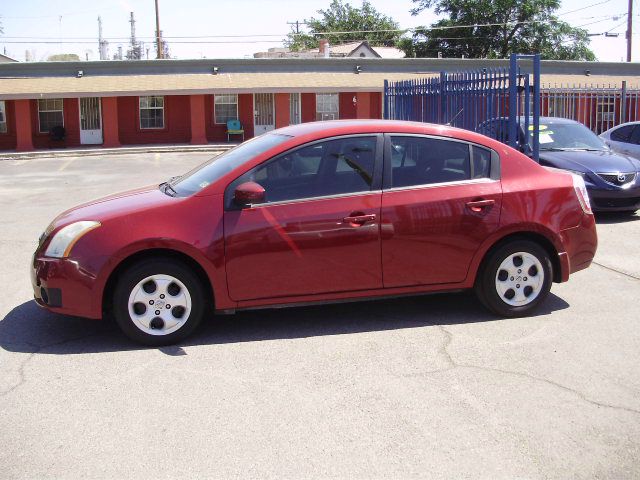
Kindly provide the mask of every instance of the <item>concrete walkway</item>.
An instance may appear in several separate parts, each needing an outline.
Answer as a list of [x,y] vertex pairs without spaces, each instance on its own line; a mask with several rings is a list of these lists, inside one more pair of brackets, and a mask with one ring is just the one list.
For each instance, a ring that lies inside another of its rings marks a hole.
[[10,160],[36,158],[53,158],[104,155],[106,154],[113,155],[117,155],[156,152],[204,152],[221,153],[237,145],[236,143],[214,143],[203,145],[180,144],[162,145],[138,145],[113,148],[92,147],[90,146],[78,148],[50,149],[25,152],[18,152],[8,151],[0,152],[0,160]]

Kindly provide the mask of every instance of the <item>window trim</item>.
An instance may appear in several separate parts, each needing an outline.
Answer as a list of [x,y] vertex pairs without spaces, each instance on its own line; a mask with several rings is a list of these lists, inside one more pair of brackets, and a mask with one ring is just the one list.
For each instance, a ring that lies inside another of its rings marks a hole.
[[[500,157],[497,152],[488,146],[477,143],[455,138],[441,136],[410,133],[393,132],[395,133],[385,133],[384,154],[384,167],[382,187],[383,192],[387,192],[419,188],[436,187],[464,184],[483,182],[487,180],[492,181],[501,181]],[[447,182],[431,183],[398,187],[393,187],[391,183],[392,179],[392,150],[391,137],[415,137],[427,139],[444,140],[458,143],[467,144],[469,148],[470,174],[470,178],[465,180],[455,180]],[[473,178],[473,145],[491,152],[491,157],[490,176],[482,178]]]
[[[138,117],[139,121],[138,124],[140,130],[165,130],[166,128],[165,107],[166,109],[166,96],[162,95],[144,95],[138,97]],[[152,98],[157,97],[163,98],[163,107],[145,107],[145,110],[162,110],[162,127],[142,127],[142,117],[141,113],[142,109],[141,104],[141,98]]]
[[0,125],[4,125],[4,130],[3,132],[1,128],[0,130],[0,135],[8,134],[7,110],[6,101],[4,100],[0,100],[0,110],[2,111],[4,120],[0,121]]
[[[51,129],[43,131],[41,125],[40,113],[45,112],[61,112],[62,122],[61,126],[63,127],[65,126],[64,111],[64,98],[47,98],[45,99],[37,99],[36,104],[37,102],[38,124],[38,133],[48,135]],[[40,100],[59,100],[63,103],[60,110],[40,110]]]
[[316,121],[330,121],[328,120],[318,119],[318,113],[335,113],[333,112],[324,112],[326,111],[321,112],[318,108],[318,100],[320,96],[329,95],[335,95],[337,98],[337,109],[335,112],[336,117],[332,120],[336,120],[340,119],[340,92],[324,92],[320,93],[316,93],[315,112]]
[[[216,109],[216,98],[220,98],[224,96],[231,96],[229,95],[235,96],[235,103],[226,103],[221,103],[221,105],[233,105],[235,104],[236,108],[236,116],[235,120],[239,120],[239,96],[236,92],[236,94],[223,94],[213,95],[213,119],[214,125],[227,125],[227,122],[217,122]],[[274,101],[274,109],[275,107],[275,99]],[[229,120],[234,120],[233,118]]]
[[[306,201],[321,199],[329,199],[366,194],[371,194],[377,192],[382,194],[382,170],[384,154],[384,133],[370,132],[372,133],[351,134],[347,134],[323,138],[302,144],[281,152],[245,170],[239,174],[225,186],[223,201],[224,203],[224,211],[236,211],[266,206],[291,204]],[[248,172],[265,164],[273,160],[278,157],[293,153],[299,149],[308,147],[323,142],[360,137],[376,137],[376,154],[375,152],[371,189],[367,191],[352,192],[329,195],[299,198],[299,199],[284,200],[276,202],[268,202],[243,206],[235,205],[232,200],[232,193],[229,188],[242,176]]]

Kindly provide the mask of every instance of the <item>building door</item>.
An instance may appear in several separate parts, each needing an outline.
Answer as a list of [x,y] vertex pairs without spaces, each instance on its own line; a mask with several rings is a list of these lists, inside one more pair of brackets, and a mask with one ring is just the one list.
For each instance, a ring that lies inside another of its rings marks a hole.
[[269,93],[254,94],[254,135],[257,136],[269,131],[275,129],[274,100],[273,94]]
[[101,114],[100,98],[96,97],[89,98],[79,98],[80,108],[80,144],[102,144],[103,140]]

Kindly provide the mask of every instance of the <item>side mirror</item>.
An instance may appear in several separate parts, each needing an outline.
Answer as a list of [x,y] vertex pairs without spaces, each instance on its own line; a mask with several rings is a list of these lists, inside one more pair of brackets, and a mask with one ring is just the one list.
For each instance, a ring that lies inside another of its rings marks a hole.
[[257,203],[261,203],[264,202],[265,196],[265,189],[257,183],[253,182],[246,182],[239,185],[234,192],[234,202],[240,206],[245,206]]

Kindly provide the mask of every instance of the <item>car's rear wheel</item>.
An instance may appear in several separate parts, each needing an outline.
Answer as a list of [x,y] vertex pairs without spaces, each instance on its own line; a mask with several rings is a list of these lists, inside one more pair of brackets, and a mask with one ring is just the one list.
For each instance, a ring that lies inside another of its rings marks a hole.
[[205,297],[201,282],[195,273],[184,264],[171,259],[148,259],[135,264],[124,272],[119,279],[113,295],[113,309],[115,320],[126,335],[137,342],[152,346],[158,346],[176,343],[192,333],[201,321],[205,310]]
[[485,306],[492,311],[502,316],[512,317],[526,315],[544,301],[550,291],[552,280],[552,265],[548,254],[544,248],[534,242],[526,240],[515,240],[497,247],[489,253],[483,265],[476,281],[475,290],[478,297]]

